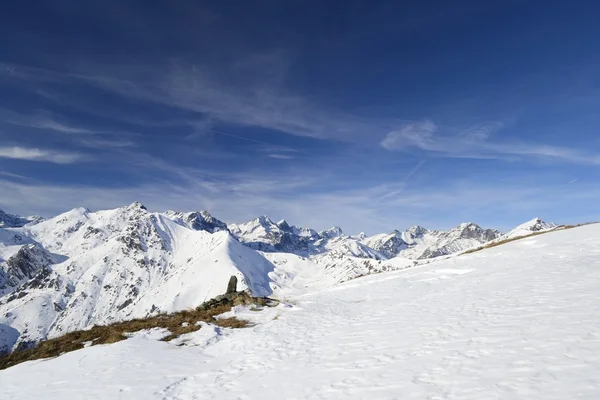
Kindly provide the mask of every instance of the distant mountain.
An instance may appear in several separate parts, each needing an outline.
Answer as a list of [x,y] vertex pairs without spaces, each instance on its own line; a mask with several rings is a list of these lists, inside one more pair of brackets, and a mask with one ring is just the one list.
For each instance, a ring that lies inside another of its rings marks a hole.
[[306,256],[311,252],[311,245],[322,237],[314,230],[295,226],[291,226],[284,220],[275,223],[267,216],[262,216],[242,224],[230,224],[228,227],[230,232],[241,242],[256,250],[271,252],[286,252]]
[[[416,225],[410,229],[367,237],[363,234],[354,236],[347,235],[338,227],[319,232],[262,216],[246,223],[227,225],[205,211],[152,213],[138,202],[125,207],[94,212],[84,208],[77,208],[47,220],[33,217],[27,219],[1,212],[3,224],[0,228],[0,352],[26,347],[39,340],[90,326],[162,312],[169,312],[196,306],[205,300],[223,293],[231,275],[238,276],[240,289],[247,289],[256,295],[284,295],[314,290],[368,274],[405,268],[471,248],[501,237],[499,232],[466,223],[448,231],[432,231]],[[551,229],[551,225],[535,220],[512,231]]]
[[412,259],[427,259],[451,254],[472,248],[500,237],[501,233],[496,230],[484,229],[473,223],[464,223],[448,231],[442,231],[428,230],[420,226],[414,226],[403,232],[395,231],[389,234],[381,234],[363,239],[363,243],[390,258],[397,256]]
[[448,231],[431,231],[419,226],[414,226],[403,232],[396,230],[388,234],[380,234],[369,237],[360,236],[345,236],[341,228],[336,227],[318,233],[312,229],[291,226],[284,220],[276,223],[266,216],[262,216],[246,223],[228,225],[229,230],[238,240],[254,249],[266,252],[287,252],[307,257],[319,255],[330,251],[355,257],[378,259],[390,259],[396,257],[402,257],[412,259],[420,259],[431,258],[450,254],[478,246],[501,236],[499,231],[488,229],[483,229],[474,223],[464,223],[455,228]]
[[0,211],[0,228],[22,227],[27,224],[40,222],[44,219],[38,216],[23,217],[16,215],[12,214],[8,214],[1,210]]
[[517,237],[526,236],[533,233],[542,231],[546,231],[556,229],[558,225],[544,221],[539,218],[535,218],[518,226],[506,234],[502,236],[502,239],[509,239]]
[[223,222],[215,218],[206,211],[202,209],[201,211],[184,213],[172,211],[168,211],[164,214],[170,218],[194,230],[201,230],[213,233],[221,231],[228,231],[227,225]]

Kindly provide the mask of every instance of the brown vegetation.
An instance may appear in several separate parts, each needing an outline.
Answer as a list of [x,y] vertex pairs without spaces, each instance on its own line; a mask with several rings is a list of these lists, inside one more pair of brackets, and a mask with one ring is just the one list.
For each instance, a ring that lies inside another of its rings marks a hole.
[[169,314],[161,314],[141,319],[135,319],[102,326],[94,326],[87,330],[71,332],[60,337],[43,341],[32,348],[13,352],[0,358],[0,370],[11,367],[22,362],[45,358],[56,357],[64,353],[80,349],[84,347],[86,343],[93,345],[114,343],[126,339],[126,334],[153,328],[165,328],[169,330],[170,334],[161,340],[170,341],[184,334],[198,330],[202,327],[196,323],[202,321],[229,328],[242,328],[248,326],[248,322],[234,317],[218,319],[214,316],[230,311],[233,306],[241,304],[250,304],[267,305],[274,300],[263,298],[254,298],[243,292],[238,292],[226,296],[220,296],[192,310],[187,310]]

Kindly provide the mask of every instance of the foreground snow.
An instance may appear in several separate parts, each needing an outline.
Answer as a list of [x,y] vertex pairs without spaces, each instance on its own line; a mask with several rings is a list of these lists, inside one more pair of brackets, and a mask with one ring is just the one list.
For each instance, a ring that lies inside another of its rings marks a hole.
[[30,362],[0,372],[0,398],[15,399],[115,398],[132,399],[318,399],[363,398],[410,399],[599,399],[600,393],[600,224],[528,238],[474,254],[456,257],[401,271],[371,276],[295,298],[293,307],[253,312],[262,322],[251,328],[233,331],[204,327],[198,333],[195,347],[179,347],[140,335],[116,344],[86,348],[51,360]]

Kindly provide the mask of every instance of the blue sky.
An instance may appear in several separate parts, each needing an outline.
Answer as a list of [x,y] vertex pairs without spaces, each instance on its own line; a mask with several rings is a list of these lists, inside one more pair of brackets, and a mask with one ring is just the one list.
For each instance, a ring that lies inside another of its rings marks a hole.
[[116,207],[138,200],[154,211],[205,209],[227,222],[247,220],[262,214],[320,230],[337,224],[350,233],[391,231],[417,224],[444,230],[466,220],[505,230],[535,216],[561,223],[597,220],[600,195],[600,54],[598,50],[600,7],[588,2],[457,1],[391,1],[213,2],[191,1],[22,1],[4,5],[0,18],[0,208],[13,213],[51,215],[79,206],[97,209]]

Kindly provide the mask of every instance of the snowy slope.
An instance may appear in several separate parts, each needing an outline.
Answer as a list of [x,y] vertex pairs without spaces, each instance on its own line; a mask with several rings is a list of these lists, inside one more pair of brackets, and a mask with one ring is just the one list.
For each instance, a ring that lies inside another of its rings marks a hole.
[[247,329],[233,331],[202,328],[197,347],[183,347],[138,337],[115,344],[86,348],[51,360],[29,362],[0,372],[0,398],[24,399],[43,398],[51,400],[69,398],[126,399],[279,399],[283,398],[312,399],[368,398],[377,399],[600,399],[600,297],[600,225],[590,225],[566,231],[557,231],[470,254],[432,262],[427,265],[363,278],[295,298],[293,308],[278,308],[278,318]]

